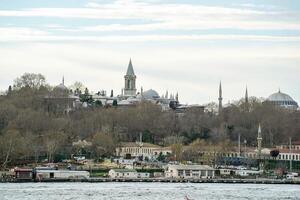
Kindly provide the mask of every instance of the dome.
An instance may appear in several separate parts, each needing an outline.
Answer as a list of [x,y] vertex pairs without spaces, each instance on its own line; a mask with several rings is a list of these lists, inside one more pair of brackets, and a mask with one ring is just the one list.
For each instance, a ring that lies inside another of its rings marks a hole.
[[292,98],[287,94],[283,93],[280,91],[271,95],[267,98],[267,101],[273,103],[274,105],[278,105],[284,107],[289,107],[297,109],[298,107],[298,106],[297,102],[292,99],[294,98]]
[[160,98],[158,93],[154,90],[150,89],[151,90],[148,90],[144,92],[143,93],[143,98],[148,99],[155,99]]
[[62,83],[60,84],[54,88],[58,89],[63,90],[68,90],[68,88]]

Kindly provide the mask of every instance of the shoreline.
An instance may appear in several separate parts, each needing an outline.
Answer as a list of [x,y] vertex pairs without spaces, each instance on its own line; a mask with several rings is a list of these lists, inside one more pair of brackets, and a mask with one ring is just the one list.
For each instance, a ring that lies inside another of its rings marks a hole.
[[216,183],[239,184],[287,184],[300,185],[300,180],[275,179],[217,179],[219,178],[213,179],[177,179],[155,178],[151,178],[143,179],[139,178],[135,179],[129,178],[91,178],[85,179],[76,178],[72,179],[44,179],[39,181],[29,180],[16,180],[0,181],[0,183],[28,183],[33,182],[31,183],[37,182],[35,183],[42,182],[50,182],[57,183],[62,182],[93,183],[117,182],[140,182],[146,183],[144,182],[151,183],[159,182],[162,183]]

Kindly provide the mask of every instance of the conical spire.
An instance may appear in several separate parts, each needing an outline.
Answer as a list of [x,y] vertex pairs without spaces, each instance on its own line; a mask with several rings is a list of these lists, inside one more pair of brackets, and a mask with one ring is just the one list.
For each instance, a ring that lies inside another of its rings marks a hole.
[[130,57],[129,65],[128,66],[126,75],[134,76],[136,74],[134,72],[132,62]]
[[245,103],[248,103],[249,102],[248,95],[248,90],[246,85],[245,99]]
[[223,109],[222,102],[223,99],[222,94],[222,84],[220,80],[219,91],[219,99],[218,97],[219,103],[219,114],[223,113],[222,112],[222,107]]
[[261,125],[259,123],[258,131],[258,135],[257,139],[262,139],[261,129]]

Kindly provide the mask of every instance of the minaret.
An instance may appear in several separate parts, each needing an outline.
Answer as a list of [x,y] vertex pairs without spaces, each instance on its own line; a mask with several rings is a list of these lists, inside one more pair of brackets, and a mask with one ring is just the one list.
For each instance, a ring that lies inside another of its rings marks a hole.
[[136,76],[134,72],[132,62],[130,58],[129,64],[128,66],[126,75],[124,77],[125,81],[124,96],[135,96],[136,94]]
[[248,90],[246,85],[245,99],[245,103],[248,104],[249,103],[248,94]]
[[258,129],[257,144],[257,153],[259,159],[261,157],[262,143],[262,135],[261,130],[261,126],[260,123]]
[[62,83],[64,86],[64,75],[62,79]]
[[223,107],[222,106],[222,99],[223,101],[222,94],[222,85],[220,81],[219,90],[219,96],[218,101],[219,99],[219,111],[218,109],[219,113],[220,115],[222,112]]
[[249,111],[249,104],[248,91],[247,87],[246,85],[245,99],[245,109],[248,113]]
[[176,99],[175,97],[176,102],[179,102],[178,91],[176,94]]

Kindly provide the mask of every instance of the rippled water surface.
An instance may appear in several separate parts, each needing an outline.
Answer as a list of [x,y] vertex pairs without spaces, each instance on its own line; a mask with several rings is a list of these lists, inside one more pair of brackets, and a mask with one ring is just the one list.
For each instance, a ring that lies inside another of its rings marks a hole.
[[73,199],[88,200],[100,200],[104,199],[129,200],[183,200],[186,195],[191,199],[197,200],[195,199],[203,200],[207,199],[211,200],[228,199],[226,200],[255,199],[259,200],[270,199],[268,200],[300,199],[300,185],[266,185],[244,184],[211,184],[179,183],[118,183],[112,182],[110,183],[0,183],[0,199],[29,200],[42,200],[46,199],[51,200],[69,200]]

